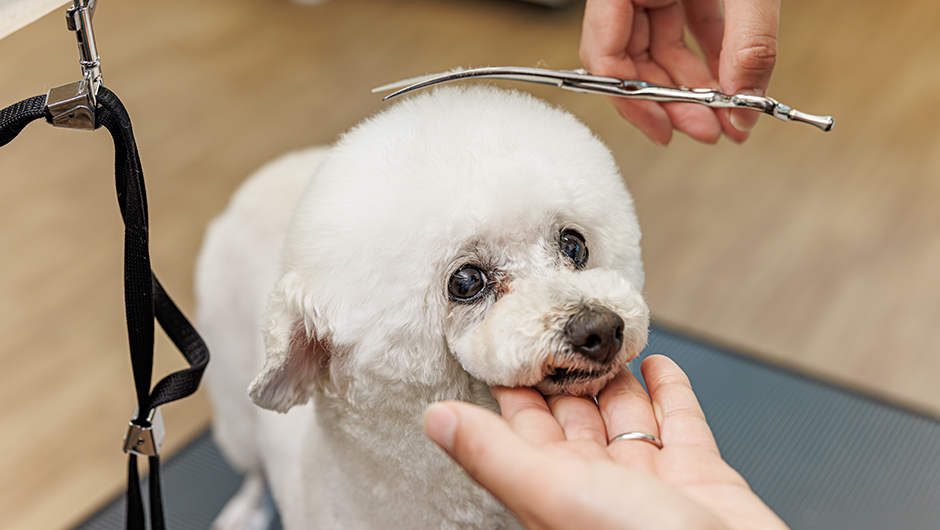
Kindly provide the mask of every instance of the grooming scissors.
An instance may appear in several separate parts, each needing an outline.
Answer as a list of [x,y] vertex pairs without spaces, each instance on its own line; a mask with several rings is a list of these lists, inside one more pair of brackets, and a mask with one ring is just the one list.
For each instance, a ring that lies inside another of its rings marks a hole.
[[661,102],[675,102],[700,104],[713,108],[744,109],[758,111],[775,117],[783,121],[793,121],[807,123],[828,132],[835,126],[832,116],[816,116],[799,111],[768,97],[742,94],[728,95],[713,89],[662,86],[639,80],[627,80],[611,77],[595,76],[582,69],[570,71],[523,67],[484,67],[437,74],[408,79],[373,89],[372,93],[398,89],[384,98],[386,100],[415,90],[442,83],[477,78],[513,80],[552,85],[571,91]]

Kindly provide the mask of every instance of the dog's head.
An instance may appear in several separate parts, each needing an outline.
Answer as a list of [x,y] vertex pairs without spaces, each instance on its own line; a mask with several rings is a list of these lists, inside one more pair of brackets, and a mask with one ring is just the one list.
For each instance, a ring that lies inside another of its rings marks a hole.
[[481,86],[443,88],[415,96],[364,122],[340,139],[300,200],[285,242],[282,275],[269,300],[265,330],[267,362],[250,390],[259,405],[281,411],[307,400],[314,385],[329,382],[335,389],[358,384],[360,392],[388,392],[397,385],[421,386],[430,392],[451,380],[472,376],[490,385],[534,386],[544,393],[594,394],[646,345],[649,312],[641,294],[644,279],[639,248],[640,233],[631,200],[609,150],[571,115],[527,95]]

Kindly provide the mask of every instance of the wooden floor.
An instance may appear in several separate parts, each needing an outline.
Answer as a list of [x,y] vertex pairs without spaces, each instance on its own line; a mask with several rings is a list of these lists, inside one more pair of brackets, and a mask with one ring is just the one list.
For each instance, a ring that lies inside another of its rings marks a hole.
[[[804,111],[836,116],[834,133],[763,118],[747,144],[706,146],[679,137],[667,148],[656,147],[618,118],[604,98],[566,93],[549,87],[524,87],[576,113],[613,149],[635,198],[643,231],[648,296],[655,320],[750,351],[755,355],[940,415],[940,3],[927,0],[899,0],[889,4],[840,0],[790,0],[783,5],[779,63],[770,94]],[[207,221],[219,212],[238,183],[262,163],[290,149],[330,141],[358,121],[386,106],[368,88],[402,78],[462,66],[506,65],[576,68],[581,4],[557,12],[503,0],[334,0],[308,8],[277,0],[165,0],[158,3],[101,1],[95,21],[105,80],[131,111],[148,180],[154,266],[170,293],[190,312],[193,262]],[[0,529],[66,529],[123,488],[125,459],[119,445],[134,404],[123,320],[121,277],[122,230],[112,184],[112,148],[107,134],[69,131],[34,123],[0,155]],[[58,12],[0,42],[0,104],[6,105],[79,78],[75,43]],[[208,406],[199,395],[166,408],[170,452],[207,424]],[[158,345],[158,375],[183,365],[163,338]]]

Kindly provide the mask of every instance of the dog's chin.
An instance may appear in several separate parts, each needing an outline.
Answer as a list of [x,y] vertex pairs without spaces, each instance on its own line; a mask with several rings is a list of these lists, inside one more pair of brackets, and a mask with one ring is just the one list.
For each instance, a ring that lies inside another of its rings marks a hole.
[[560,394],[582,397],[595,397],[600,391],[620,370],[622,366],[618,364],[594,370],[585,370],[570,368],[555,368],[553,372],[545,376],[535,387],[540,393],[546,396]]

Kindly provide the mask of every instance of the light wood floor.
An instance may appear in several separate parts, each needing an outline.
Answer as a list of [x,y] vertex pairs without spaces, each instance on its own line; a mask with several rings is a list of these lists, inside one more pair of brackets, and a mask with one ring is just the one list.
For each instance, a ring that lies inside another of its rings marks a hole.
[[[614,150],[634,195],[643,229],[648,298],[657,321],[730,344],[759,356],[933,413],[940,409],[940,2],[924,1],[789,0],[783,6],[779,63],[770,94],[804,111],[836,116],[834,133],[763,118],[748,144],[705,146],[677,137],[669,148],[656,147],[619,119],[603,98],[566,93],[547,87],[524,87],[575,112]],[[243,178],[262,163],[292,148],[329,142],[348,127],[385,106],[367,89],[386,82],[456,66],[513,65],[576,68],[581,5],[557,12],[501,0],[334,0],[305,8],[277,0],[165,0],[160,3],[101,1],[95,21],[106,84],[121,96],[132,115],[148,180],[154,265],[163,282],[185,309],[192,310],[191,272],[204,227]],[[122,432],[133,407],[130,365],[126,351],[121,284],[121,227],[112,184],[112,148],[107,134],[69,131],[34,123],[0,155],[0,529],[65,529],[123,488],[125,457],[120,451]],[[6,105],[78,78],[77,52],[59,12],[0,42],[0,105]],[[207,425],[208,407],[202,394],[166,408],[170,452]],[[158,376],[183,364],[163,339],[158,345]]]

